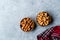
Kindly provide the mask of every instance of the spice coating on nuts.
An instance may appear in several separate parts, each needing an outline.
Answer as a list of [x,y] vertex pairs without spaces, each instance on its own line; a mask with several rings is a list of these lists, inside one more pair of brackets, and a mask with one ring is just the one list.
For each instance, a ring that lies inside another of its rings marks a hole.
[[40,12],[37,16],[37,18],[36,19],[38,24],[42,26],[46,26],[51,23],[51,19],[52,20],[50,15],[46,12]]
[[21,28],[24,32],[28,32],[34,29],[34,25],[35,26],[33,21],[29,18],[25,18],[21,20],[20,24]]

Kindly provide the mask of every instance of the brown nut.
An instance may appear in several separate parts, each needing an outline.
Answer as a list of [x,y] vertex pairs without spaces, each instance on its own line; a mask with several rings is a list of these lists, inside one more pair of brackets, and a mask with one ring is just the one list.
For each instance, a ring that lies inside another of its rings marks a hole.
[[41,12],[37,15],[36,19],[38,24],[42,26],[46,26],[51,23],[52,19],[50,15],[46,12]]
[[23,18],[20,23],[20,27],[24,32],[28,32],[34,29],[35,25],[33,21],[29,18]]

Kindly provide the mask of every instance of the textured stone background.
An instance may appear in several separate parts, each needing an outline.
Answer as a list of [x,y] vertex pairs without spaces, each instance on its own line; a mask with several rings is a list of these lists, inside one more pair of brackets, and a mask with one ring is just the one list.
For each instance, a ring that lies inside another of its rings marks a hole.
[[[0,40],[37,40],[37,38],[36,38],[38,34],[42,33],[43,31],[51,27],[58,25],[60,25],[60,0],[0,0]],[[25,17],[29,17],[33,19],[35,22],[36,24],[35,18],[38,12],[40,12],[41,11],[46,11],[52,16],[54,20],[52,24],[51,24],[46,27],[41,27],[38,25],[37,25],[35,30],[27,33],[22,31],[20,28],[19,23],[21,19]]]

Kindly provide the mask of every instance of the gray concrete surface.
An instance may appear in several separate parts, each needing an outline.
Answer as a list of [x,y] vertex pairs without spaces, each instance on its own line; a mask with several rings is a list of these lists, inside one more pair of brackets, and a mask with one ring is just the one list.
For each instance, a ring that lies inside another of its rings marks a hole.
[[[0,40],[37,40],[37,38],[36,38],[38,34],[42,33],[42,32],[51,27],[58,25],[60,25],[60,0],[0,0]],[[52,24],[51,24],[46,27],[42,27],[38,25],[37,25],[35,30],[30,32],[26,32],[28,33],[22,31],[20,28],[19,23],[21,19],[25,17],[29,17],[33,19],[35,22],[36,24],[36,19],[35,21],[36,15],[39,14],[37,13],[41,11],[46,11],[52,16],[54,20]]]

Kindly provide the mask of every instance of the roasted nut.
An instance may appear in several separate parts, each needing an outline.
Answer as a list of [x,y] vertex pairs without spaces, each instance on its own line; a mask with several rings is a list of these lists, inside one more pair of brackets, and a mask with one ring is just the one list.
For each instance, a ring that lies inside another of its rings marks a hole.
[[23,18],[20,23],[20,27],[24,32],[28,32],[34,29],[35,25],[33,21],[29,18]]
[[50,15],[46,12],[41,12],[37,15],[36,19],[38,24],[42,26],[46,26],[51,23],[52,20]]

